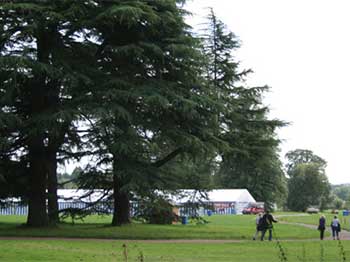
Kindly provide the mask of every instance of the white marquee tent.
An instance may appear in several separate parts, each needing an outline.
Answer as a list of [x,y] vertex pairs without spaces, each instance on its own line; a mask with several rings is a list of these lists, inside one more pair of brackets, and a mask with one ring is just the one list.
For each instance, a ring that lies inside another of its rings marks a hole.
[[[180,207],[189,202],[196,203],[208,203],[212,204],[214,208],[214,212],[222,214],[241,214],[243,209],[252,203],[256,203],[255,199],[252,196],[247,189],[218,189],[207,192],[207,198],[203,198],[205,197],[197,191],[193,190],[180,190],[178,194],[168,195],[167,196],[174,204]],[[60,208],[77,207],[85,206],[82,202],[88,203],[93,202],[101,198],[106,200],[107,196],[104,196],[103,190],[95,190],[90,196],[88,190],[64,189],[58,189],[59,205]],[[27,214],[27,206],[19,206],[14,208],[0,208],[0,214]],[[20,199],[9,199],[9,201],[16,203]],[[200,213],[205,214],[208,210],[202,208]]]
[[[208,202],[248,202],[246,203],[252,202],[256,202],[254,198],[252,196],[247,189],[215,189],[217,190],[212,190],[207,192],[208,196]],[[187,195],[190,195],[188,196],[182,197],[182,198],[178,196],[177,195],[175,203],[183,203],[189,201],[191,197],[195,192],[194,190],[183,190],[182,192]],[[198,198],[198,194],[196,197]]]
[[216,189],[207,192],[207,198],[205,198],[200,194],[193,190],[182,190],[179,194],[175,195],[169,195],[169,197],[176,205],[180,206],[188,202],[195,202],[210,203],[214,205],[215,212],[220,213],[222,212],[229,213],[241,214],[243,209],[252,203],[256,203],[256,201],[247,189]]
[[[204,198],[203,194],[201,194],[197,191],[193,190],[180,190],[177,195],[171,194],[166,195],[175,205],[180,206],[186,203],[190,202],[194,203],[197,202],[205,203],[209,203],[213,204],[215,213],[230,213],[241,214],[243,209],[252,203],[256,203],[256,201],[247,189],[216,189],[207,192],[207,198]],[[89,191],[85,190],[79,190],[59,189],[58,194],[61,199],[60,201],[64,201],[69,199],[72,201],[76,200],[84,195]],[[87,202],[95,201],[103,195],[103,190],[95,190],[93,194],[81,200]]]

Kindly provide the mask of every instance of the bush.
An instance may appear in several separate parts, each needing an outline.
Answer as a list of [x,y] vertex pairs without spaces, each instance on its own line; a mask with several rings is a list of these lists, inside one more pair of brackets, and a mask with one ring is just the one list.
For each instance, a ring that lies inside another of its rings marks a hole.
[[159,196],[156,196],[142,201],[140,204],[138,213],[136,214],[135,218],[144,220],[149,223],[154,224],[172,224],[173,221],[177,221],[178,220],[178,216],[173,212],[173,205],[166,199]]

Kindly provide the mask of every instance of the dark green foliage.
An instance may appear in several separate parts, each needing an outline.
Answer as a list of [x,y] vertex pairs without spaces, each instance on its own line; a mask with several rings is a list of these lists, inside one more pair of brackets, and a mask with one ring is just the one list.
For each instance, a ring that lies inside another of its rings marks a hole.
[[136,218],[144,220],[151,224],[173,224],[171,223],[178,220],[177,215],[173,211],[174,206],[170,203],[168,199],[160,196],[153,196],[145,199],[139,202],[139,209]]
[[287,205],[289,209],[296,211],[305,211],[307,207],[314,206],[318,206],[322,209],[328,201],[330,190],[330,186],[327,178],[322,168],[319,164],[315,163],[309,163],[307,164],[298,164],[294,169],[291,177],[288,182],[288,188],[289,192],[287,201]]
[[83,171],[82,168],[77,167],[77,168],[74,169],[71,174],[65,173],[59,173],[57,176],[58,184],[58,188],[63,189],[77,189],[78,187],[79,177],[82,176]]
[[0,199],[4,199],[8,197],[19,197],[26,198],[28,189],[27,190],[28,177],[27,173],[28,169],[25,165],[24,160],[23,162],[11,160],[4,158],[3,157],[0,161]]
[[[213,111],[218,111],[216,103],[211,100],[210,90],[202,84],[200,63],[203,59],[197,47],[197,40],[190,35],[184,22],[183,14],[174,1],[129,1],[119,5],[102,4],[99,15],[92,22],[101,33],[98,38],[99,45],[97,62],[104,81],[98,84],[99,88],[93,91],[94,100],[90,105],[91,111],[86,114],[90,127],[89,142],[92,148],[100,148],[97,152],[98,165],[109,164],[113,175],[115,197],[119,197],[115,202],[121,203],[121,198],[126,201],[132,197],[131,192],[143,193],[151,189],[170,187],[167,179],[171,180],[162,167],[179,155],[185,153],[191,155],[211,152],[220,145],[221,141],[214,135],[218,128]],[[127,223],[129,218],[120,219],[121,214],[116,214],[113,223]],[[129,214],[126,209],[122,214]],[[118,210],[129,207],[125,205]]]
[[72,226],[73,225],[74,225],[76,221],[83,221],[86,216],[91,215],[91,212],[88,210],[84,210],[77,208],[67,208],[63,210],[60,213],[60,217],[62,220],[71,219]]
[[205,190],[209,190],[214,187],[213,176],[214,173],[217,168],[217,163],[210,157],[206,157],[199,154],[195,158],[184,154],[180,157],[178,157],[160,169],[162,175],[160,177],[167,181],[165,185],[158,185],[162,188],[166,187],[166,189],[171,190],[184,189]]
[[332,202],[333,207],[332,205],[331,207],[333,208],[336,209],[340,210],[338,209],[343,209],[344,207],[345,202],[339,198],[335,197]]
[[56,205],[57,199],[56,193],[57,185],[56,171],[57,167],[57,156],[64,143],[76,138],[73,122],[77,118],[79,95],[83,96],[82,90],[87,88],[91,82],[86,74],[88,70],[88,54],[91,50],[89,43],[82,41],[78,36],[84,37],[84,29],[81,23],[89,17],[89,11],[93,9],[93,4],[81,1],[47,1],[15,1],[1,3],[0,15],[3,26],[1,28],[0,51],[2,55],[0,59],[0,93],[1,122],[4,121],[8,124],[0,126],[0,132],[2,137],[0,154],[12,154],[13,158],[17,160],[19,156],[23,156],[21,160],[28,168],[27,172],[29,179],[27,195],[29,200],[29,208],[28,225],[37,226],[45,226],[48,222],[46,211],[46,186],[49,192],[49,212],[58,213],[52,209]]
[[224,97],[227,92],[229,95],[237,81],[241,80],[243,76],[247,74],[250,70],[241,72],[238,70],[239,63],[233,59],[232,51],[234,51],[240,47],[240,42],[235,35],[227,30],[225,25],[217,18],[212,9],[210,9],[210,13],[208,16],[208,22],[206,31],[203,36],[204,45],[203,48],[206,55],[206,77],[209,84],[219,90],[213,90],[215,93],[219,92],[220,96],[219,99],[232,99],[229,97]]
[[346,184],[342,184],[344,185],[336,185],[332,186],[332,192],[338,197],[342,200],[345,201],[349,201],[350,199],[350,185]]
[[326,167],[327,163],[325,160],[318,156],[314,154],[311,150],[297,149],[296,150],[290,151],[285,155],[285,159],[286,157],[288,162],[286,166],[288,175],[291,176],[293,175],[293,171],[299,164],[312,163],[318,163],[323,170]]
[[[275,129],[284,125],[281,121],[267,119],[267,111],[263,108],[261,103],[253,100],[246,99],[242,103],[243,107],[232,114],[231,118],[230,131],[224,134],[224,139],[230,143],[231,149],[222,154],[222,161],[220,171],[218,174],[218,180],[221,185],[230,188],[247,188],[257,200],[265,202],[268,206],[274,203],[282,204],[286,193],[286,180],[282,168],[282,164],[279,159],[278,150],[279,140],[276,138]],[[255,93],[255,99],[259,98],[261,94]],[[248,108],[255,108],[254,110]]]
[[281,121],[268,119],[268,108],[263,105],[262,99],[263,93],[267,91],[269,87],[248,87],[244,85],[244,78],[251,70],[240,71],[239,64],[234,58],[233,52],[241,45],[238,39],[233,33],[227,31],[224,24],[219,20],[211,9],[208,19],[207,30],[203,37],[204,43],[204,52],[207,58],[206,74],[207,82],[211,87],[213,98],[223,107],[216,117],[221,129],[217,135],[226,143],[227,147],[219,149],[219,154],[222,159],[216,177],[216,186],[220,188],[247,188],[257,200],[266,202],[268,206],[275,202],[282,202],[285,194],[285,180],[281,164],[278,157],[278,146],[280,142],[276,137],[276,129],[286,125]]
[[288,192],[287,207],[292,210],[299,211],[304,211],[311,206],[318,206],[322,210],[328,207],[331,201],[330,196],[330,185],[327,177],[325,173],[326,161],[309,150],[296,149],[298,150],[291,151],[286,154],[286,158],[288,159],[287,170],[289,176],[288,187]]
[[[99,188],[113,192],[114,208],[113,225],[130,223],[130,201],[135,194],[141,196],[147,195],[155,189],[177,189],[181,188],[208,189],[213,186],[213,175],[220,171],[216,176],[219,186],[249,188],[257,199],[271,203],[284,194],[284,179],[277,156],[278,141],[274,131],[285,124],[280,121],[267,119],[268,109],[262,104],[262,96],[268,87],[244,87],[242,83],[249,70],[241,71],[232,54],[239,46],[239,41],[211,12],[209,31],[203,39],[194,38],[184,20],[185,12],[180,6],[186,1],[166,0],[94,1],[16,1],[0,4],[0,18],[4,26],[0,30],[0,187],[9,189],[3,196],[20,195],[28,198],[30,208],[27,225],[42,226],[48,225],[48,215],[53,222],[57,213],[57,187],[61,180],[57,181],[57,165],[71,158],[78,160],[85,155],[91,158],[90,164],[79,174],[76,182],[79,187],[89,189]],[[6,170],[10,165],[11,175]],[[46,205],[48,199],[48,214]]]

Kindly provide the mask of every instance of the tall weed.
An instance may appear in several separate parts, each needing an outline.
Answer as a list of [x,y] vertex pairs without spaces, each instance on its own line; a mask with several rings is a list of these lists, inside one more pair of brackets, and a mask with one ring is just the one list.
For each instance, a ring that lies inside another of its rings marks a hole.
[[276,241],[276,246],[278,250],[279,260],[282,262],[286,262],[288,261],[287,256],[285,250],[276,234],[275,230],[273,228],[273,233],[275,237]]
[[342,262],[346,261],[346,257],[344,247],[342,241],[338,240],[338,242],[339,254]]

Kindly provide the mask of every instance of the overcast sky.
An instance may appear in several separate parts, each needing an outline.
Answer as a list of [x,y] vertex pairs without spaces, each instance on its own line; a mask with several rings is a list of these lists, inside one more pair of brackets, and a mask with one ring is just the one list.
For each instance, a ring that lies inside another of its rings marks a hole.
[[250,68],[254,70],[254,74],[249,77],[248,82],[253,85],[271,85],[271,92],[266,96],[265,103],[271,108],[271,117],[287,121],[292,124],[279,131],[279,137],[285,141],[281,144],[282,156],[288,151],[299,148],[312,150],[328,162],[327,174],[331,184],[350,183],[350,177],[348,169],[350,161],[350,156],[348,152],[350,148],[350,128],[348,112],[349,101],[350,71],[350,1],[344,0],[216,0],[189,0],[186,9],[192,12],[193,16],[188,19],[189,23],[194,26],[201,23],[201,18],[207,14],[207,7],[212,7],[220,19],[240,38],[242,45],[236,56],[244,68]]

